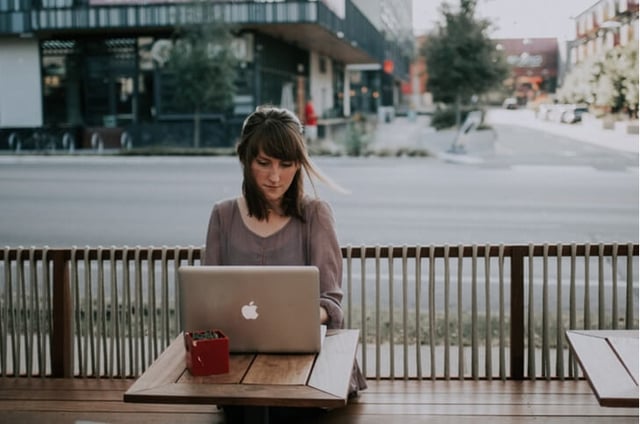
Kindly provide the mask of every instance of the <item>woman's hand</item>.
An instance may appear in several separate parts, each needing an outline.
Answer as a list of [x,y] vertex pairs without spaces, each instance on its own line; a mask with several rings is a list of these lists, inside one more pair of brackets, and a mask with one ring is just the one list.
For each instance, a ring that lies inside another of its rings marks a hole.
[[324,307],[320,307],[320,320],[321,324],[326,324],[329,318],[328,314],[325,308]]

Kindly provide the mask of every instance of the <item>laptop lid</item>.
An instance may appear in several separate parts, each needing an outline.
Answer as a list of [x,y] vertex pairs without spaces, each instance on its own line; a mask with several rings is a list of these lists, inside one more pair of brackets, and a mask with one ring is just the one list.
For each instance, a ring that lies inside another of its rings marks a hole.
[[228,336],[230,352],[261,352],[300,353],[319,352],[321,345],[321,335],[319,305],[319,270],[313,266],[181,266],[178,270],[181,330],[190,331],[218,329]]

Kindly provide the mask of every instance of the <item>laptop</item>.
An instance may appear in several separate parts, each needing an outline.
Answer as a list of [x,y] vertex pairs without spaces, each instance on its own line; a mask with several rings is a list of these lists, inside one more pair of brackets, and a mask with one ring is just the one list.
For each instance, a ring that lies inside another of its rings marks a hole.
[[319,307],[319,272],[316,266],[196,266],[179,266],[178,273],[181,331],[192,331],[219,329],[229,338],[229,351],[236,353],[315,353],[320,351],[324,333],[321,329]]

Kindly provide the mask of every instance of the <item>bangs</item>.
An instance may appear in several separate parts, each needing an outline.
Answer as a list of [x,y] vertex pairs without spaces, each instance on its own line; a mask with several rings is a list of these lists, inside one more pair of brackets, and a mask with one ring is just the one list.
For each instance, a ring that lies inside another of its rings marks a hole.
[[297,132],[292,132],[285,124],[273,120],[269,120],[252,134],[251,151],[252,158],[257,157],[260,152],[283,161],[303,162],[304,156],[302,135],[297,136]]

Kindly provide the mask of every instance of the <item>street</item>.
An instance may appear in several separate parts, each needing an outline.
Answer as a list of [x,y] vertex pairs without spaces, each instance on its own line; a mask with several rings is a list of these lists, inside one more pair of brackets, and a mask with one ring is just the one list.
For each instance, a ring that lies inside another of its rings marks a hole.
[[[350,191],[348,195],[335,192],[320,183],[316,184],[318,194],[333,205],[341,245],[412,245],[587,242],[638,242],[638,153],[622,152],[545,133],[529,128],[500,123],[493,125],[493,135],[486,131],[476,140],[467,140],[467,160],[452,161],[445,153],[450,141],[419,122],[416,144],[430,152],[430,157],[315,157],[315,161],[326,174]],[[0,244],[4,246],[144,246],[203,245],[210,209],[216,200],[239,195],[241,183],[241,170],[235,157],[183,157],[11,156],[0,156]]]

